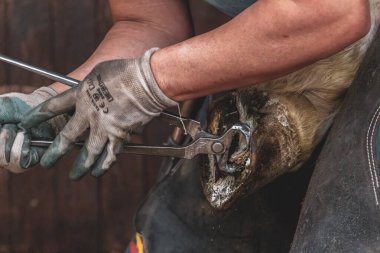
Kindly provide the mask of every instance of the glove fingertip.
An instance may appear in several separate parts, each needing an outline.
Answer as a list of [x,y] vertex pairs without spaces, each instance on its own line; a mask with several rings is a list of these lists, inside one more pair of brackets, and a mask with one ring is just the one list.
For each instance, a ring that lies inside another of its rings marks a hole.
[[83,174],[77,173],[75,170],[71,170],[69,174],[69,178],[73,181],[78,181],[85,175]]
[[93,168],[92,172],[91,170],[91,175],[95,177],[99,177],[103,175],[107,172],[114,162],[115,161],[107,162],[107,151],[103,151],[102,155],[98,160]]
[[90,168],[95,158],[92,154],[89,153],[86,147],[83,147],[79,155],[75,161],[71,170],[69,174],[69,178],[74,181],[76,181],[82,178],[87,172]]
[[103,176],[107,171],[108,173],[108,169],[101,169],[97,168],[93,170],[92,169],[91,175],[97,178]]
[[50,168],[63,156],[71,149],[74,145],[71,141],[64,137],[63,136],[62,131],[55,139],[52,144],[51,144],[43,155],[40,162],[41,166],[45,168]]
[[69,178],[74,181],[78,181],[79,180],[85,175],[88,170],[89,169],[79,168],[75,166],[70,170],[69,174]]
[[36,151],[31,149],[28,155],[21,160],[21,168],[26,169],[28,169],[38,164],[39,158],[39,157]]
[[108,145],[106,150],[104,150],[101,156],[96,163],[91,173],[91,175],[95,177],[99,177],[105,174],[111,167],[115,162],[116,160],[116,154],[120,152],[121,151],[123,146],[123,143],[124,142],[121,141]]
[[59,159],[60,155],[53,151],[49,148],[44,154],[41,159],[40,162],[41,167],[48,169],[52,168],[53,166],[56,162]]

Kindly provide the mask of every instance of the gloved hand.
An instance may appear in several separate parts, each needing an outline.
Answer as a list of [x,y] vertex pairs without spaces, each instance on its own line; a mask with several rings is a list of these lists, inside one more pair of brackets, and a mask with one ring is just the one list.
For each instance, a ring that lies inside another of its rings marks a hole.
[[23,118],[21,126],[28,129],[46,120],[75,108],[75,113],[71,119],[50,146],[43,156],[40,163],[44,167],[50,167],[62,156],[71,149],[80,136],[90,127],[90,131],[85,143],[70,172],[70,178],[76,180],[83,176],[92,167],[92,175],[97,176],[103,175],[116,159],[116,155],[122,147],[123,142],[127,137],[129,132],[139,126],[146,124],[154,117],[159,115],[165,108],[178,104],[169,98],[161,91],[154,78],[150,65],[151,55],[158,49],[150,49],[140,58],[107,61],[97,65],[78,87],[69,90],[55,97],[36,107]]
[[30,138],[34,138],[44,140],[53,140],[58,132],[61,130],[66,122],[66,118],[62,116],[55,118],[36,127],[31,129],[30,133],[26,134],[18,129],[17,125],[21,120],[24,114],[37,105],[58,94],[57,92],[48,87],[42,87],[30,94],[16,93],[9,93],[0,96],[0,122],[1,126],[0,133],[0,167],[16,173],[24,172],[28,168],[38,163],[45,149],[30,146]]

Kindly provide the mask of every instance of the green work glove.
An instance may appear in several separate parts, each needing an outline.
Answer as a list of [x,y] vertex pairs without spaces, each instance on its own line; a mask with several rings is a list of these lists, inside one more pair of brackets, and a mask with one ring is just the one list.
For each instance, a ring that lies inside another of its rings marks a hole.
[[1,126],[0,135],[0,167],[16,173],[24,172],[28,168],[38,163],[45,149],[30,146],[30,138],[45,140],[53,140],[58,132],[62,129],[66,121],[65,117],[61,116],[41,124],[34,128],[27,134],[22,131],[19,131],[17,125],[23,117],[23,115],[37,105],[58,94],[57,92],[48,87],[42,87],[30,94],[16,93],[9,93],[0,96],[0,122]]
[[92,175],[97,176],[103,175],[116,159],[116,155],[121,148],[130,131],[148,122],[154,117],[159,115],[165,108],[178,104],[169,98],[161,91],[154,78],[150,65],[151,55],[158,49],[150,49],[140,58],[107,61],[97,65],[78,87],[69,90],[41,104],[25,115],[20,126],[27,129],[37,125],[46,120],[75,108],[75,113],[65,127],[50,146],[43,156],[40,163],[44,167],[50,167],[62,156],[71,149],[80,136],[89,128],[90,132],[85,144],[76,160],[70,173],[70,178],[76,180],[83,176],[92,167]]

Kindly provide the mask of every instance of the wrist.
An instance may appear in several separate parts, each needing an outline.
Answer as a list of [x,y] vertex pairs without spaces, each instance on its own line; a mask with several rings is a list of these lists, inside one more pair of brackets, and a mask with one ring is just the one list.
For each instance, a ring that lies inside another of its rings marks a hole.
[[152,72],[158,86],[165,95],[171,99],[177,101],[179,101],[176,95],[177,94],[175,88],[176,87],[171,87],[169,79],[165,73],[167,71],[163,70],[168,67],[163,64],[162,50],[159,50],[153,54],[150,61],[151,67]]
[[151,62],[152,56],[160,49],[156,48],[148,49],[140,59],[140,63],[141,71],[148,85],[145,86],[145,82],[141,82],[144,90],[149,90],[149,94],[150,100],[156,107],[162,110],[166,108],[178,105],[178,102],[167,96],[167,95],[161,88],[158,84],[156,79],[152,71]]
[[61,93],[69,89],[70,89],[70,87],[61,83],[55,82],[57,83],[54,83],[48,86],[48,87],[52,89],[59,94],[60,93]]

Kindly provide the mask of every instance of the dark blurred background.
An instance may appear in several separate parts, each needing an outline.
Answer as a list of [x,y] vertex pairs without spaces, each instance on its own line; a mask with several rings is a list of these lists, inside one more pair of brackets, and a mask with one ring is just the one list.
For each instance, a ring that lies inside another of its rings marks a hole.
[[[79,182],[71,182],[68,178],[68,172],[77,152],[72,152],[53,169],[49,170],[38,168],[23,174],[14,175],[0,169],[0,253],[35,252],[123,252],[134,231],[133,219],[136,209],[155,181],[160,162],[159,158],[128,155],[120,156],[115,166],[101,180],[87,176]],[[0,52],[17,59],[62,73],[68,73],[82,63],[93,51],[111,25],[108,2],[104,0],[1,0],[0,5]],[[31,91],[38,87],[51,84],[49,80],[11,66],[0,63],[0,94],[12,91]],[[227,18],[200,0],[192,0],[190,4],[197,33],[202,33],[224,22]],[[167,138],[171,130],[164,125],[153,122],[142,136],[135,137],[135,141],[158,144]]]

